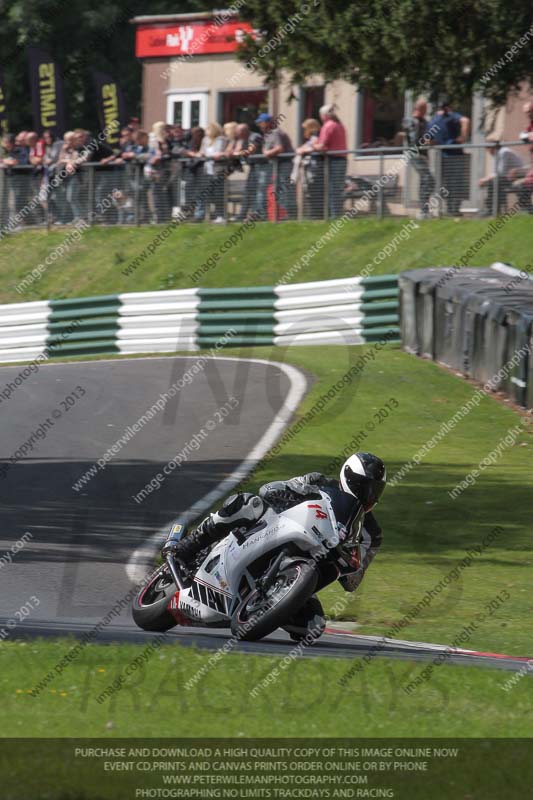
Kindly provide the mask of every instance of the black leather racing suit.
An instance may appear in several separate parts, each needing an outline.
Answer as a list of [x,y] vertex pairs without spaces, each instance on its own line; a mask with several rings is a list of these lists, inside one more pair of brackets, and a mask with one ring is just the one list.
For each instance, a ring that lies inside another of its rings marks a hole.
[[[340,490],[339,481],[330,479],[318,472],[314,472],[285,481],[277,481],[266,484],[260,488],[259,495],[278,512],[302,502],[302,497],[312,497],[318,488],[331,492],[334,511],[336,498],[340,498],[345,512],[346,519],[342,519],[342,514],[337,513],[338,520],[349,524],[350,504],[358,504],[355,499]],[[354,559],[348,559],[348,566],[339,577],[339,581],[345,590],[351,592],[355,591],[360,584],[367,569],[382,543],[382,531],[372,512],[367,512],[364,518],[363,535],[360,549],[361,559],[360,563]],[[317,590],[321,588],[334,580],[335,576],[331,574]],[[354,570],[348,569],[351,561]]]
[[[302,502],[305,497],[310,499],[317,494],[317,489],[323,489],[330,494],[338,521],[349,526],[350,510],[359,504],[357,500],[341,490],[337,480],[331,480],[316,471],[284,481],[276,481],[263,485],[257,495],[241,493],[229,497],[218,511],[207,516],[193,533],[187,536],[176,545],[172,545],[174,555],[187,562],[205,548],[222,539],[234,528],[251,528],[255,526],[269,505],[278,513]],[[338,578],[344,589],[349,592],[354,592],[360,584],[368,567],[375,556],[382,542],[382,531],[373,514],[367,511],[364,519],[362,543],[356,552],[346,554],[346,565],[342,573],[332,564],[326,566],[316,590],[318,591]],[[302,639],[313,629],[319,637],[325,626],[325,616],[319,601],[314,594],[285,628],[294,639]]]

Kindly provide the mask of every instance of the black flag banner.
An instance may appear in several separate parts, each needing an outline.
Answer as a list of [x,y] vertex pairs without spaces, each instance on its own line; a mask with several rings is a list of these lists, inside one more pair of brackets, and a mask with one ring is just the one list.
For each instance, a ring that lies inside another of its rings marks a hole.
[[4,73],[2,69],[0,69],[0,134],[8,133],[9,127],[6,102],[5,85],[5,80]]
[[60,73],[58,66],[48,53],[40,48],[32,46],[28,48],[29,67],[34,126],[35,130],[40,134],[47,130],[51,131],[57,136],[61,137],[65,131],[65,107],[63,78]]
[[107,74],[94,70],[92,72],[97,95],[98,113],[101,131],[105,133],[105,138],[108,145],[113,146],[119,145],[120,130],[127,122],[126,104],[123,92],[117,81]]

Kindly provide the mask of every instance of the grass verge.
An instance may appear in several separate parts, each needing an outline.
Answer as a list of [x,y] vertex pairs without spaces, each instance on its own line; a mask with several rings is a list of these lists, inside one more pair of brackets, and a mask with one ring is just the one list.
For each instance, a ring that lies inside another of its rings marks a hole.
[[[150,226],[139,228],[92,228],[46,265],[46,258],[66,241],[69,230],[26,231],[9,236],[0,243],[0,303],[99,295],[111,293],[186,288],[194,286],[223,287],[275,284],[290,272],[289,283],[357,275],[368,264],[375,274],[386,274],[412,268],[455,264],[482,236],[488,237],[469,258],[468,265],[486,265],[498,260],[509,261],[519,268],[530,262],[529,234],[530,220],[526,215],[509,219],[495,235],[490,234],[491,220],[434,220],[421,222],[403,239],[398,239],[390,255],[379,252],[405,228],[406,219],[359,219],[344,226],[311,255],[306,266],[299,269],[300,259],[329,229],[329,223],[285,223],[275,228],[267,223],[247,231],[235,246],[224,248],[228,238],[237,226],[184,225],[175,229],[167,239],[129,275],[122,274],[159,234],[163,226]],[[14,288],[38,265],[44,265],[43,275],[21,294]],[[194,274],[217,253],[215,267],[207,269],[195,283]]]
[[[502,687],[511,673],[486,669],[441,666],[414,692],[407,694],[402,687],[422,671],[424,665],[376,658],[344,685],[338,684],[353,661],[309,658],[283,662],[283,657],[266,657],[231,654],[225,656],[189,690],[184,687],[190,677],[209,663],[210,654],[188,647],[162,644],[113,696],[99,703],[97,699],[143,649],[137,645],[90,646],[45,690],[35,698],[29,693],[36,681],[56,663],[58,648],[67,648],[75,642],[63,639],[29,642],[13,642],[0,644],[2,704],[0,715],[3,731],[15,737],[179,737],[292,737],[426,737],[527,737],[533,735],[533,721],[530,714],[531,678],[525,677],[508,693]],[[280,677],[253,695],[249,693],[276,668]]]

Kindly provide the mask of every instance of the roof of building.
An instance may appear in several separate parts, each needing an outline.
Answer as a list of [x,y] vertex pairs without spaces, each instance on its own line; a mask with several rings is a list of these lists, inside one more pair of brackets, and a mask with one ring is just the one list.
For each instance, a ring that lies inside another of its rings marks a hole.
[[206,19],[213,19],[220,15],[224,15],[227,17],[238,16],[238,11],[234,9],[215,9],[215,10],[204,12],[173,14],[151,15],[137,16],[130,20],[130,23],[139,25],[142,24],[157,24],[173,22],[182,22]]

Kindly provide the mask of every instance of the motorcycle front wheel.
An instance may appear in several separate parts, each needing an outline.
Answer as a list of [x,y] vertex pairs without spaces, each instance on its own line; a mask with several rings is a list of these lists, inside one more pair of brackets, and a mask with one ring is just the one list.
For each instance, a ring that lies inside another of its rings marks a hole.
[[249,594],[237,609],[231,620],[231,629],[234,636],[240,640],[249,641],[255,641],[266,636],[287,622],[314,593],[317,582],[317,575],[314,565],[303,562],[297,562],[289,565],[280,570],[272,586],[264,594],[256,589]]

